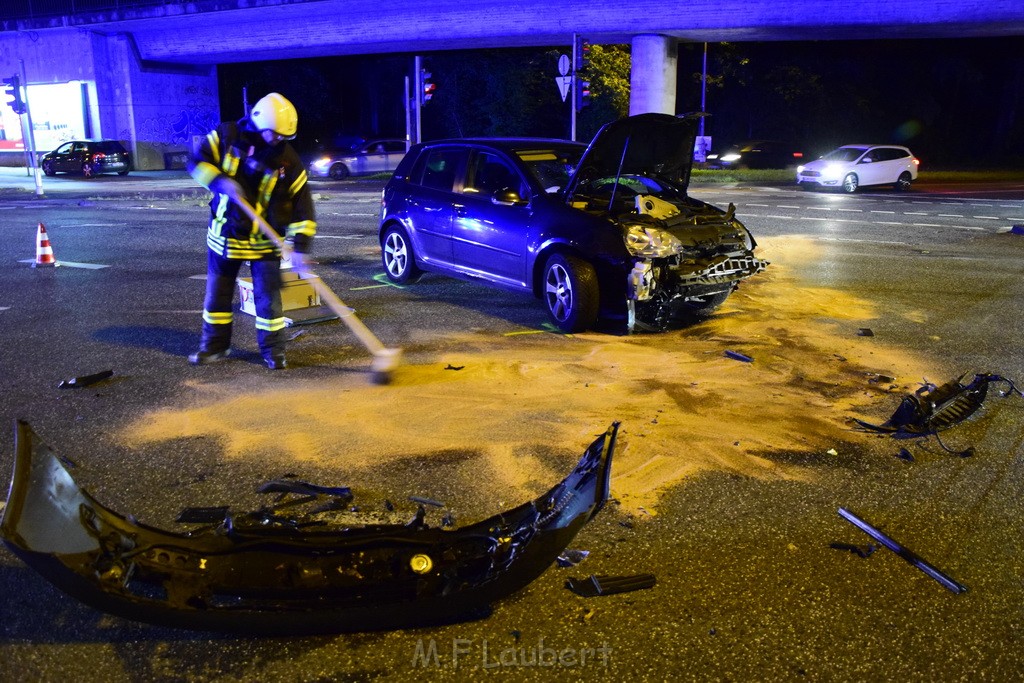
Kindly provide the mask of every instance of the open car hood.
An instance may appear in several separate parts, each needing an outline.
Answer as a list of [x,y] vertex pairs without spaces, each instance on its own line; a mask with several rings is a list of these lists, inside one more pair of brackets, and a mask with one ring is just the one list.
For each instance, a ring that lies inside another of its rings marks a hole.
[[[537,499],[468,526],[446,529],[425,524],[422,507],[409,524],[333,525],[309,513],[297,513],[303,501],[287,500],[254,512],[229,514],[227,508],[201,508],[220,512],[220,520],[184,534],[153,528],[107,509],[77,485],[62,460],[38,438],[26,422],[16,422],[16,457],[9,496],[0,525],[0,538],[19,557],[57,587],[97,609],[131,619],[173,627],[234,632],[289,635],[416,627],[486,616],[491,602],[519,590],[543,573],[608,499],[611,462],[619,423],[597,437],[568,476]],[[310,500],[352,500],[348,490],[295,482],[282,488],[277,481],[264,491],[302,493]]]
[[688,184],[692,167],[694,145],[699,121],[705,114],[699,113],[679,117],[666,114],[648,113],[620,119],[607,124],[599,130],[585,152],[567,186],[567,201],[571,202],[577,189],[599,178],[614,178],[620,175],[633,174],[661,178],[684,192]]

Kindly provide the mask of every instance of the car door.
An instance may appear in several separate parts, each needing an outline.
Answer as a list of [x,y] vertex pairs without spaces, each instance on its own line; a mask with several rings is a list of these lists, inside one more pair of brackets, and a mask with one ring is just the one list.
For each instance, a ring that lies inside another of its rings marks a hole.
[[395,170],[407,152],[405,141],[399,140],[388,140],[383,143],[385,152],[387,156],[384,171],[390,172]]
[[361,148],[357,154],[355,166],[355,172],[359,174],[370,174],[383,172],[387,170],[387,155],[382,142],[371,142]]
[[905,169],[906,165],[904,157],[906,153],[897,148],[889,147],[877,150],[880,154],[878,179],[877,183],[894,183]]
[[526,202],[511,204],[495,202],[496,193],[512,189],[519,198],[527,192],[527,185],[521,175],[509,161],[497,153],[479,150],[470,157],[465,180],[458,201],[454,207],[453,238],[454,259],[460,270],[518,288],[526,288],[526,249],[530,210]]
[[71,154],[74,143],[69,142],[60,146],[54,151],[52,159],[52,166],[55,171],[65,171],[73,170],[68,167],[68,159]]
[[451,267],[453,259],[452,238],[453,208],[460,198],[455,189],[463,171],[469,153],[467,149],[453,146],[428,149],[423,151],[410,173],[410,183],[404,212],[416,254],[426,262]]
[[884,181],[885,164],[883,160],[884,156],[880,148],[872,148],[865,153],[860,159],[855,169],[861,186],[865,186],[878,184]]

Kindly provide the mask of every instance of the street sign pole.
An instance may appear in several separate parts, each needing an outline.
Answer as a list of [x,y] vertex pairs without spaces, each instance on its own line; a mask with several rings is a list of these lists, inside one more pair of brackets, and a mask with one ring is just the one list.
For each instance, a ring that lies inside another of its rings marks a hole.
[[412,145],[411,116],[410,81],[408,74],[404,80],[404,101],[405,123],[405,133],[406,151],[408,152]]
[[576,99],[576,89],[579,87],[577,73],[577,48],[579,39],[578,34],[573,33],[572,47],[571,72],[572,76],[571,87],[570,105],[571,117],[571,141],[577,141],[577,122]]
[[25,110],[24,119],[27,124],[27,130],[24,125],[22,130],[25,130],[25,141],[29,150],[29,169],[34,172],[35,187],[37,196],[43,196],[43,190],[40,170],[37,163],[33,127],[30,108],[27,96],[27,82],[24,60],[20,58],[21,78],[21,84],[25,91],[25,96],[23,100],[25,104]]
[[423,88],[422,69],[422,57],[417,54],[414,58],[414,91],[413,95],[414,101],[415,123],[415,142],[418,143],[422,141],[421,106]]

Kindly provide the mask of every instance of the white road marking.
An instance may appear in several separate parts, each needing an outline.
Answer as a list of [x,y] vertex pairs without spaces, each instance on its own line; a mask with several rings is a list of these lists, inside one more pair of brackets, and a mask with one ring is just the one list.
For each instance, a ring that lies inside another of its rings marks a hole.
[[[56,267],[67,267],[87,269],[100,269],[112,267],[108,265],[73,262],[61,260],[56,260]],[[24,263],[36,263],[35,259],[22,259],[17,262]]]

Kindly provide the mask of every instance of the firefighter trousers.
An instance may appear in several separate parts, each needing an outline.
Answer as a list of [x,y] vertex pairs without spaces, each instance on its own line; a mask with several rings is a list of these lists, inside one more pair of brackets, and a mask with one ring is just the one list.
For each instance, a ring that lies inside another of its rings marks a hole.
[[[230,347],[233,321],[233,300],[237,279],[243,260],[226,258],[208,249],[208,264],[202,335],[200,350],[209,353],[225,351]],[[286,325],[282,310],[280,261],[279,257],[271,255],[258,260],[250,261],[256,317],[257,340],[263,357],[283,356],[285,348],[285,335],[283,331]]]

